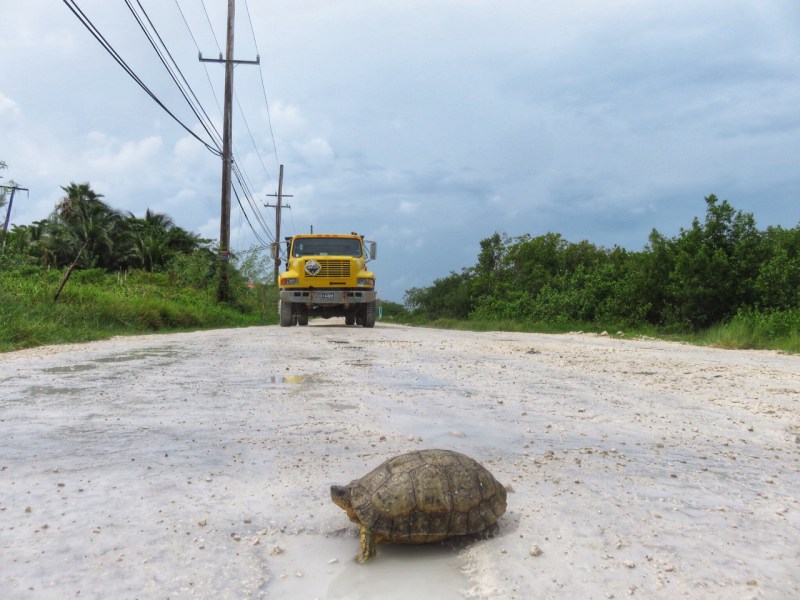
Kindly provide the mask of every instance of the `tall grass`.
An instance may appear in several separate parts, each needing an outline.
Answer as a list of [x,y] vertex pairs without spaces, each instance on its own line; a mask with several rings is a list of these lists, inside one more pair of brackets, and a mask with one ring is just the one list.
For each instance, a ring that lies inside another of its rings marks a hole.
[[800,353],[800,308],[783,311],[765,311],[753,310],[739,311],[730,322],[714,326],[698,337],[700,342],[710,345],[728,348],[771,349],[794,353]]
[[531,322],[519,320],[478,320],[438,319],[431,321],[419,316],[412,316],[398,321],[413,325],[447,329],[484,332],[497,331],[556,334],[580,331],[599,334],[605,332],[614,337],[632,338],[644,336],[665,340],[732,349],[765,349],[782,351],[790,353],[800,353],[800,309],[788,311],[753,311],[741,312],[728,323],[719,324],[701,332],[681,331],[675,327],[661,328],[649,325],[643,326],[623,327],[610,323],[562,322]]
[[277,322],[275,290],[262,285],[236,290],[235,303],[230,305],[216,303],[213,290],[177,283],[167,275],[136,272],[124,276],[106,273],[100,270],[79,271],[73,275],[57,302],[52,300],[61,278],[62,272],[31,267],[0,272],[0,352],[40,345],[87,341],[106,338],[114,335],[268,324]]

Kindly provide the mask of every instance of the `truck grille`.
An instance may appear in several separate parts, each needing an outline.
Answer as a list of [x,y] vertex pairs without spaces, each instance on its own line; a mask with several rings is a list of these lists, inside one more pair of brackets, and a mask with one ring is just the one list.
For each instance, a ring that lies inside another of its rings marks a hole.
[[315,278],[350,278],[350,260],[323,260],[317,259],[317,261],[320,265],[321,268],[317,274],[313,276],[306,274],[308,277]]

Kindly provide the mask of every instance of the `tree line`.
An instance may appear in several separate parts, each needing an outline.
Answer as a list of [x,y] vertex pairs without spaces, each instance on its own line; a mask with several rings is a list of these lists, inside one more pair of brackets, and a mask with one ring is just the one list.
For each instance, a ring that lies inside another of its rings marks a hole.
[[112,208],[102,200],[103,196],[93,191],[88,183],[72,184],[61,189],[66,193],[49,217],[26,225],[14,225],[4,240],[4,251],[27,264],[56,268],[71,266],[81,268],[99,268],[112,272],[139,269],[150,272],[165,270],[172,259],[179,255],[187,255],[206,247],[210,242],[177,226],[169,216],[148,210],[142,218]]
[[800,314],[800,225],[790,230],[775,226],[759,231],[752,214],[735,210],[728,202],[713,195],[707,197],[705,220],[696,219],[671,239],[653,229],[647,247],[635,253],[616,246],[610,249],[584,241],[572,244],[557,233],[511,237],[497,233],[481,241],[476,265],[434,281],[431,286],[411,289],[404,295],[407,308],[430,319],[514,320],[535,323],[603,323],[630,327],[650,325],[669,330],[696,331],[727,321],[745,312]]

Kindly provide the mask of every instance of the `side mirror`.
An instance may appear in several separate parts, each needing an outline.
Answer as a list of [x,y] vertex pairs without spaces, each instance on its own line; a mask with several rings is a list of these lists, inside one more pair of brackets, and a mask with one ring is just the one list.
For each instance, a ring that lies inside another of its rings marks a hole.
[[373,241],[369,242],[368,241],[369,247],[369,251],[370,257],[373,261],[377,258],[377,243]]
[[270,255],[273,260],[278,260],[280,257],[280,246],[278,242],[277,242],[270,244]]

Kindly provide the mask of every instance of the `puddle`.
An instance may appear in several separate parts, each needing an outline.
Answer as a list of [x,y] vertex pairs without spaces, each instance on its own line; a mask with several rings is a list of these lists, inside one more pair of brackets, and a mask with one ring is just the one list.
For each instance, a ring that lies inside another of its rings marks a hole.
[[315,374],[308,374],[306,375],[287,375],[282,378],[282,383],[293,385],[314,384],[320,384],[325,383],[325,379],[319,375]]
[[345,363],[349,366],[358,367],[371,367],[373,363],[369,361],[359,360],[355,360],[357,361],[353,361]]
[[116,363],[150,359],[153,358],[175,358],[181,356],[181,350],[172,346],[159,347],[146,348],[129,352],[116,354],[105,357],[94,359],[93,362],[102,364],[107,363]]
[[27,388],[28,397],[32,397],[35,398],[43,396],[73,396],[87,393],[87,389],[85,388],[58,387],[54,386],[34,386]]
[[435,598],[439,600],[463,599],[468,580],[461,573],[456,551],[446,546],[440,544],[427,546],[382,545],[378,547],[378,555],[366,565],[359,565],[352,560],[331,583],[328,589],[327,600],[350,600],[379,598],[383,600],[404,600],[408,598]]
[[328,401],[327,406],[333,409],[338,411],[347,410],[354,410],[358,409],[358,405],[329,402]]
[[[426,545],[402,545],[382,544],[377,547],[377,556],[365,564],[359,564],[354,560],[358,550],[357,530],[353,529],[351,533],[330,535],[320,535],[307,532],[294,535],[285,534],[274,540],[282,551],[270,555],[268,564],[272,577],[266,587],[269,597],[282,598],[315,598],[331,600],[406,600],[410,598],[435,598],[439,600],[463,600],[468,581],[461,571],[458,553],[464,544],[457,541]],[[270,547],[273,542],[267,541],[264,546]]]
[[90,370],[94,369],[98,366],[94,364],[78,364],[80,365],[75,365],[59,367],[55,367],[47,368],[42,370],[43,373],[59,374],[63,374],[77,372],[81,372]]

